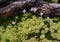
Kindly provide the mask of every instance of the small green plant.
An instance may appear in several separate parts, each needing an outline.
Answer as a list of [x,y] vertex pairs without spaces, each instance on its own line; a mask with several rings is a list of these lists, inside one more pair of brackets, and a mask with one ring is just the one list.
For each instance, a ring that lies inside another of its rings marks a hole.
[[[30,41],[35,42],[51,42],[55,41],[60,42],[60,18],[58,17],[53,18],[49,19],[51,18],[47,19],[48,18],[43,19],[42,17],[34,15],[31,13],[26,13],[20,16],[10,17],[5,17],[7,18],[0,17],[0,42],[32,42]],[[32,41],[32,39],[33,39],[33,40]]]

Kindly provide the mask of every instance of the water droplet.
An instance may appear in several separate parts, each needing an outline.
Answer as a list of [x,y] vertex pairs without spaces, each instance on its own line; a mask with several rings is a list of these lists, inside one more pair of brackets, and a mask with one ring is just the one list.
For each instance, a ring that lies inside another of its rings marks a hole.
[[15,24],[17,23],[14,21],[12,21],[13,26]]

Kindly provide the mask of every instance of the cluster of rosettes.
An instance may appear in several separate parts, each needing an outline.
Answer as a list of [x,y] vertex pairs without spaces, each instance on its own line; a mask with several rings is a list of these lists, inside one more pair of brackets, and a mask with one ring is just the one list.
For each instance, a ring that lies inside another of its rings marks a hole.
[[[31,14],[31,13],[24,13],[23,15],[20,16],[16,16],[16,17],[9,17],[9,18],[0,18],[1,21],[0,22],[2,23],[0,24],[1,26],[0,26],[0,38],[1,40],[0,40],[1,42],[7,42],[8,40],[9,42],[23,42],[23,41],[26,42],[26,41],[30,41],[31,40],[34,41],[34,42],[37,41],[37,42],[55,42],[56,41],[56,42],[60,42],[60,32],[59,31],[60,31],[60,18],[52,18],[51,20],[48,16],[47,18],[44,19],[41,17],[40,16],[37,16],[35,14]],[[32,39],[33,39],[33,40]]]

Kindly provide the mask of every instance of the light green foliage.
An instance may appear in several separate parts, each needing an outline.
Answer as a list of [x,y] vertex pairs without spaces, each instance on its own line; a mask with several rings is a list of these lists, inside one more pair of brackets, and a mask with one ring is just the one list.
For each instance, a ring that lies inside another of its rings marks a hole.
[[59,1],[57,0],[45,0],[43,1],[50,2],[57,3]]
[[12,27],[11,26],[13,25],[8,26],[10,25],[8,25],[6,30],[3,34],[1,38],[1,42],[16,42],[17,41],[16,38],[17,40],[16,35],[16,28]]
[[57,3],[59,1],[57,0],[52,0],[52,2]]
[[[1,20],[0,23],[0,42],[29,42],[27,41],[32,42],[52,42],[56,41],[59,42],[60,40],[60,18],[57,17],[49,19],[49,21],[47,18],[43,19],[42,17],[34,15],[30,13],[26,13],[20,16],[10,17],[6,17],[5,19],[1,17],[0,20]],[[12,24],[12,21],[15,21],[16,23],[17,24]],[[32,41],[32,39],[33,39],[33,40]]]
[[[11,17],[7,17],[3,18],[5,17],[0,17],[0,42],[60,42],[60,18],[57,17],[53,18],[52,17],[49,21],[47,18],[43,19],[42,17],[34,15],[30,13],[26,13],[20,16]],[[57,3],[59,1],[57,0],[44,0],[44,1]],[[12,21],[15,21],[16,23],[17,24],[12,24]],[[12,2],[16,0],[8,0]]]

